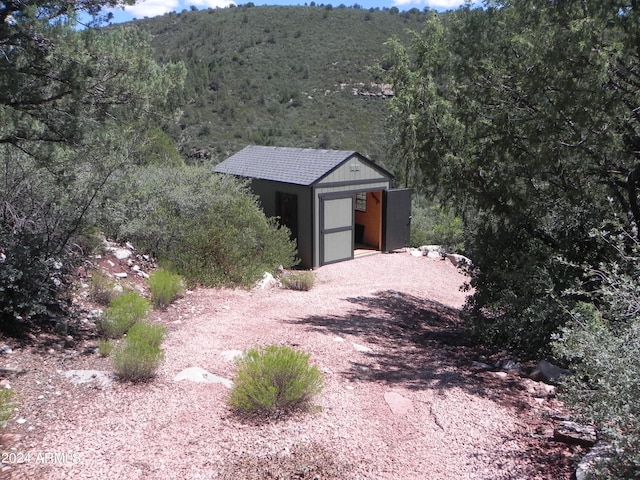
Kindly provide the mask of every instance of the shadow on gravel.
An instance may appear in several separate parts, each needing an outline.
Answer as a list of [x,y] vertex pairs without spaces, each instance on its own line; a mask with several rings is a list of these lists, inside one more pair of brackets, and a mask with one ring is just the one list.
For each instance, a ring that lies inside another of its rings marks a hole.
[[[306,325],[312,330],[330,334],[344,338],[346,342],[360,344],[371,348],[371,352],[359,352],[354,348],[350,370],[340,373],[353,381],[365,381],[380,382],[412,389],[428,389],[444,390],[455,387],[465,389],[470,393],[495,399],[505,403],[504,387],[512,386],[507,382],[479,376],[471,368],[471,362],[477,358],[478,352],[466,344],[459,311],[443,304],[393,290],[385,290],[370,296],[353,297],[345,299],[354,304],[354,309],[345,316],[309,316],[291,323]],[[519,407],[516,399],[512,398],[513,406]],[[496,387],[503,391],[498,394]]]
[[[548,438],[544,432],[550,428],[550,422],[534,414],[527,400],[530,396],[517,375],[503,378],[473,369],[472,362],[478,359],[479,350],[466,344],[459,311],[439,303],[397,291],[385,290],[372,295],[345,299],[354,305],[349,313],[339,316],[310,316],[291,322],[313,331],[343,338],[345,343],[336,343],[336,348],[352,348],[350,367],[345,371],[336,373],[353,382],[374,382],[416,390],[430,389],[442,393],[451,388],[459,388],[472,395],[489,399],[520,412],[523,420],[539,436],[535,438],[526,430],[512,438],[501,439],[511,445],[505,453],[505,460],[517,459],[523,468],[505,476],[493,477],[502,479],[531,478],[542,480],[569,478],[572,469],[566,446],[557,444]],[[353,343],[371,348],[370,352],[362,352],[353,347]]]

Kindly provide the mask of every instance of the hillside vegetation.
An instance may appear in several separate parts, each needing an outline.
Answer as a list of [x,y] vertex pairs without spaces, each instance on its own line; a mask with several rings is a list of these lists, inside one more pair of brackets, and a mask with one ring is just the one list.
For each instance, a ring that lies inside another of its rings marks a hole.
[[309,7],[263,7],[244,6],[235,8],[172,13],[150,19],[135,20],[132,24],[151,33],[158,62],[183,61],[188,71],[183,98],[175,99],[181,110],[180,119],[168,131],[178,142],[182,153],[194,161],[211,158],[216,163],[249,144],[356,150],[372,159],[388,166],[388,98],[380,94],[386,71],[392,65],[385,59],[391,50],[385,44],[393,35],[408,41],[411,31],[420,31],[430,14],[416,10],[401,13],[394,9],[384,11],[325,6]]

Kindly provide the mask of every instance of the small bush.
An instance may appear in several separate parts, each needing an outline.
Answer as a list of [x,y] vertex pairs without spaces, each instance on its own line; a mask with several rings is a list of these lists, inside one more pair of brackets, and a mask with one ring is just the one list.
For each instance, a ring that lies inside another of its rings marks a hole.
[[94,302],[100,305],[108,305],[116,297],[115,282],[100,271],[96,270],[92,274],[89,285],[89,298]]
[[277,413],[286,413],[296,409],[306,408],[313,397],[323,389],[323,379],[322,374],[318,368],[310,365],[309,360],[310,355],[284,346],[269,346],[250,350],[238,361],[238,369],[229,401],[234,409],[248,413],[268,416]]
[[163,269],[158,269],[149,277],[149,285],[151,293],[151,301],[156,307],[165,308],[174,301],[184,294],[185,289],[184,284],[180,276]]
[[13,414],[15,404],[13,400],[13,391],[5,388],[0,388],[0,426],[4,427]]
[[298,272],[283,276],[281,280],[283,287],[291,290],[308,291],[313,287],[315,278],[313,272],[309,271],[303,272]]
[[117,348],[113,359],[114,367],[120,378],[126,380],[134,382],[145,381],[153,378],[163,358],[164,354],[160,346],[167,330],[162,326],[139,322],[131,327],[124,342]]
[[98,344],[98,350],[99,354],[103,357],[108,357],[114,349],[114,345],[112,341],[108,339],[101,339]]
[[125,334],[135,323],[143,320],[147,315],[149,308],[149,302],[136,292],[129,292],[115,298],[110,302],[109,307],[105,312],[99,324],[99,329],[103,336],[110,338],[116,338]]

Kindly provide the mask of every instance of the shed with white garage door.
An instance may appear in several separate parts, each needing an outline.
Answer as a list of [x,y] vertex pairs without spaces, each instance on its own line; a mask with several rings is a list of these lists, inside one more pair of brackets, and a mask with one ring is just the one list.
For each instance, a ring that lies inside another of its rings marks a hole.
[[280,224],[288,226],[297,242],[301,268],[314,268],[331,263],[352,259],[356,252],[369,250],[390,251],[406,246],[409,240],[411,211],[411,192],[407,189],[393,189],[393,175],[356,151],[328,150],[259,146],[248,146],[216,166],[215,172],[250,178],[252,191],[258,196],[265,215],[279,218]]

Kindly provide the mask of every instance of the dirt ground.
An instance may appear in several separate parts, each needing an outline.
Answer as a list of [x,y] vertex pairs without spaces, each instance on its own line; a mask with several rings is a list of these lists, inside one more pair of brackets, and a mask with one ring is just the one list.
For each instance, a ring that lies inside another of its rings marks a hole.
[[[275,288],[263,290],[196,289],[164,311],[154,311],[150,320],[168,326],[164,361],[155,379],[145,385],[114,382],[106,387],[96,381],[74,386],[62,373],[72,369],[112,370],[110,359],[98,356],[90,329],[63,334],[41,333],[22,341],[3,339],[12,352],[0,354],[4,380],[15,392],[19,404],[2,437],[4,477],[19,479],[331,479],[483,479],[570,479],[573,473],[572,460],[581,450],[552,441],[554,418],[563,414],[562,404],[545,394],[524,374],[478,371],[472,361],[496,361],[463,344],[459,314],[466,295],[460,288],[467,279],[450,262],[398,253],[373,255],[316,269],[314,288],[306,293]],[[324,372],[325,388],[316,399],[316,411],[262,423],[241,420],[230,413],[226,401],[230,390],[222,384],[173,380],[187,367],[200,367],[215,375],[233,380],[235,365],[225,352],[270,344],[288,345],[311,354],[311,361]]]

